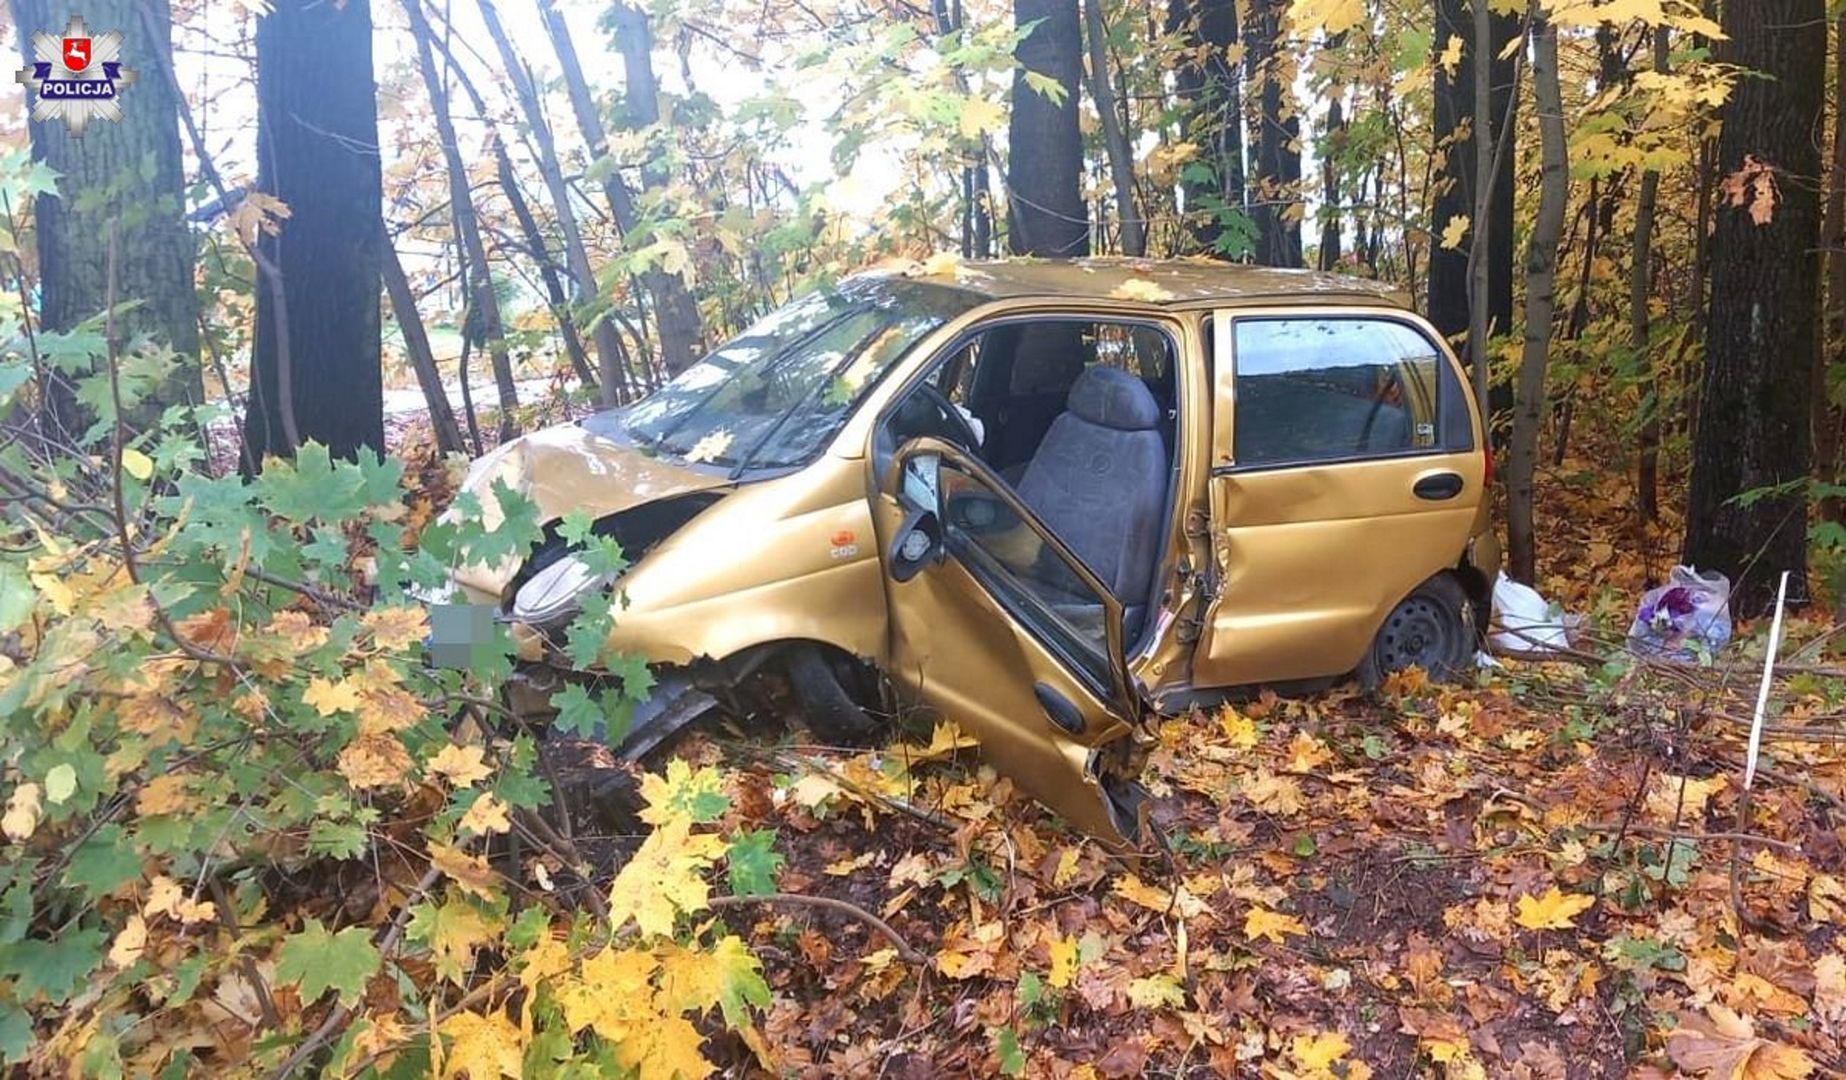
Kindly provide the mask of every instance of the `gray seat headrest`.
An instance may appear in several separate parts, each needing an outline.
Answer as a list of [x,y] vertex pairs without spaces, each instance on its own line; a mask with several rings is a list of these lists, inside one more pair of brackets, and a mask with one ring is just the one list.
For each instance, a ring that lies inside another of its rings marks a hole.
[[1120,369],[1094,365],[1085,369],[1072,386],[1068,400],[1068,410],[1083,420],[1108,428],[1125,431],[1154,430],[1160,422],[1160,410],[1152,393],[1140,379]]

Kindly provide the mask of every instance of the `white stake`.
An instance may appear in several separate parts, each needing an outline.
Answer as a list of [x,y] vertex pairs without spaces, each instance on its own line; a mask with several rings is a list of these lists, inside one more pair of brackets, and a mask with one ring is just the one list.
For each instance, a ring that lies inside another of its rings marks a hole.
[[1772,677],[1782,632],[1784,608],[1789,572],[1783,571],[1780,579],[1777,604],[1766,651],[1764,669],[1756,704],[1748,746],[1744,784],[1746,791],[1752,788],[1757,766],[1762,733]]

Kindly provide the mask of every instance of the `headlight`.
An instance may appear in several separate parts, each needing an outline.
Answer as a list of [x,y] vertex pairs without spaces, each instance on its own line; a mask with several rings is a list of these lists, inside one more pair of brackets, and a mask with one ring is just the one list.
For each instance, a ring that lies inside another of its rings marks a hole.
[[555,560],[528,579],[516,592],[509,614],[518,621],[542,627],[557,623],[575,613],[583,597],[608,586],[611,582],[611,575],[594,573],[578,555],[565,555]]

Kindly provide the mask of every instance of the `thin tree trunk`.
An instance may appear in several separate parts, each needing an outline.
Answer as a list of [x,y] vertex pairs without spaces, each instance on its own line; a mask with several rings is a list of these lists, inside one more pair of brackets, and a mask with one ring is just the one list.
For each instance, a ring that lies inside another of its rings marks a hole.
[[[1321,162],[1323,184],[1321,214],[1321,232],[1317,262],[1318,268],[1324,272],[1334,271],[1340,263],[1342,241],[1339,210],[1339,173],[1337,161],[1344,146],[1346,130],[1340,87],[1331,88],[1326,131],[1317,152]],[[1339,43],[1329,42],[1329,48],[1338,49]],[[1357,242],[1363,246],[1362,232]]]
[[391,243],[389,230],[380,222],[385,236],[383,243],[382,274],[387,292],[404,341],[405,349],[426,401],[430,420],[439,450],[445,453],[465,451],[465,446],[451,406],[412,290],[395,247]]
[[1527,584],[1536,580],[1536,541],[1533,491],[1539,432],[1545,401],[1545,381],[1555,304],[1557,255],[1568,201],[1568,153],[1559,79],[1556,29],[1535,10],[1532,34],[1533,83],[1541,140],[1542,167],[1539,205],[1527,259],[1526,321],[1507,473],[1510,575]]
[[1089,56],[1088,85],[1099,116],[1121,228],[1121,248],[1126,255],[1138,257],[1146,254],[1145,222],[1137,209],[1135,200],[1133,155],[1118,110],[1118,99],[1107,57],[1107,27],[1100,0],[1082,0]]
[[550,307],[557,322],[569,362],[584,387],[598,387],[598,380],[588,361],[574,318],[569,299],[537,221],[520,187],[508,153],[495,137],[498,180],[524,237],[529,254],[536,264]]
[[[623,58],[625,85],[623,98],[627,107],[627,128],[643,132],[659,124],[659,88],[652,61],[653,31],[647,11],[619,1],[610,12],[617,47]],[[657,327],[661,339],[662,357],[669,374],[677,374],[699,359],[702,321],[695,298],[681,274],[658,270],[649,272],[650,291],[653,295]],[[669,178],[661,156],[651,150],[641,169],[644,190],[655,191],[665,187]]]
[[422,76],[431,99],[435,122],[446,166],[454,231],[472,274],[463,280],[471,311],[481,320],[489,352],[499,401],[498,439],[503,443],[518,434],[517,416],[518,398],[498,300],[493,284],[466,168],[450,112],[448,93],[438,71],[432,44],[433,36],[419,0],[401,0],[416,44]]
[[1248,254],[1246,193],[1240,71],[1231,58],[1239,37],[1239,21],[1235,0],[1169,0],[1167,29],[1184,43],[1185,51],[1174,72],[1175,90],[1181,113],[1180,138],[1204,148],[1203,160],[1211,172],[1207,178],[1181,179],[1181,189],[1187,238],[1206,254],[1235,258]]
[[1482,415],[1490,415],[1488,345],[1491,316],[1488,293],[1490,281],[1488,254],[1493,240],[1493,223],[1491,218],[1495,132],[1491,96],[1492,61],[1491,16],[1486,0],[1473,0],[1473,15],[1474,135],[1472,145],[1477,183],[1468,270],[1469,321],[1468,349],[1473,369],[1474,392]]
[[[1812,394],[1816,475],[1825,483],[1835,483],[1839,469],[1840,417],[1830,398],[1830,369],[1846,366],[1846,14],[1837,19],[1834,82],[1834,131],[1827,205],[1825,210],[1827,279],[1823,345],[1819,351]],[[1837,522],[1846,518],[1841,498],[1829,495],[1819,501],[1819,513],[1823,520]]]
[[[1650,310],[1652,246],[1660,179],[1657,169],[1644,172],[1636,210],[1630,295],[1630,344],[1635,353],[1635,361],[1642,373],[1637,492],[1638,509],[1645,520],[1652,521],[1658,517],[1658,466],[1661,434],[1659,381],[1651,348],[1651,315]],[[1667,73],[1670,53],[1669,29],[1657,27],[1654,38],[1654,66],[1657,73]]]
[[477,412],[474,404],[470,379],[470,363],[472,344],[472,338],[464,332],[458,359],[458,375],[464,413],[473,454],[478,457],[484,453],[484,444],[480,432]]
[[1252,186],[1251,215],[1258,233],[1258,263],[1270,266],[1297,268],[1303,265],[1300,225],[1301,167],[1299,112],[1285,106],[1284,96],[1292,92],[1293,70],[1281,38],[1281,19],[1287,0],[1255,0],[1246,32],[1246,80],[1256,85],[1257,95],[1254,128],[1256,172]]
[[[537,164],[551,201],[561,236],[566,264],[576,285],[576,303],[598,296],[599,289],[578,222],[576,212],[556,148],[555,140],[529,69],[518,56],[499,19],[493,0],[478,0],[482,16],[509,76],[537,150]],[[604,406],[613,406],[632,395],[625,359],[615,327],[607,318],[598,318],[591,334],[596,353],[600,400]]]

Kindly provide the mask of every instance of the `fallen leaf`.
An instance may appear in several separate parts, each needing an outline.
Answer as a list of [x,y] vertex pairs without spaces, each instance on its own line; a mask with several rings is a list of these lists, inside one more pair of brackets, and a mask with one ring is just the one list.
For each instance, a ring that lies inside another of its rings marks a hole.
[[1590,895],[1562,893],[1555,885],[1540,897],[1526,895],[1519,898],[1514,922],[1529,930],[1562,929],[1574,928],[1574,917],[1591,907],[1595,900]]

